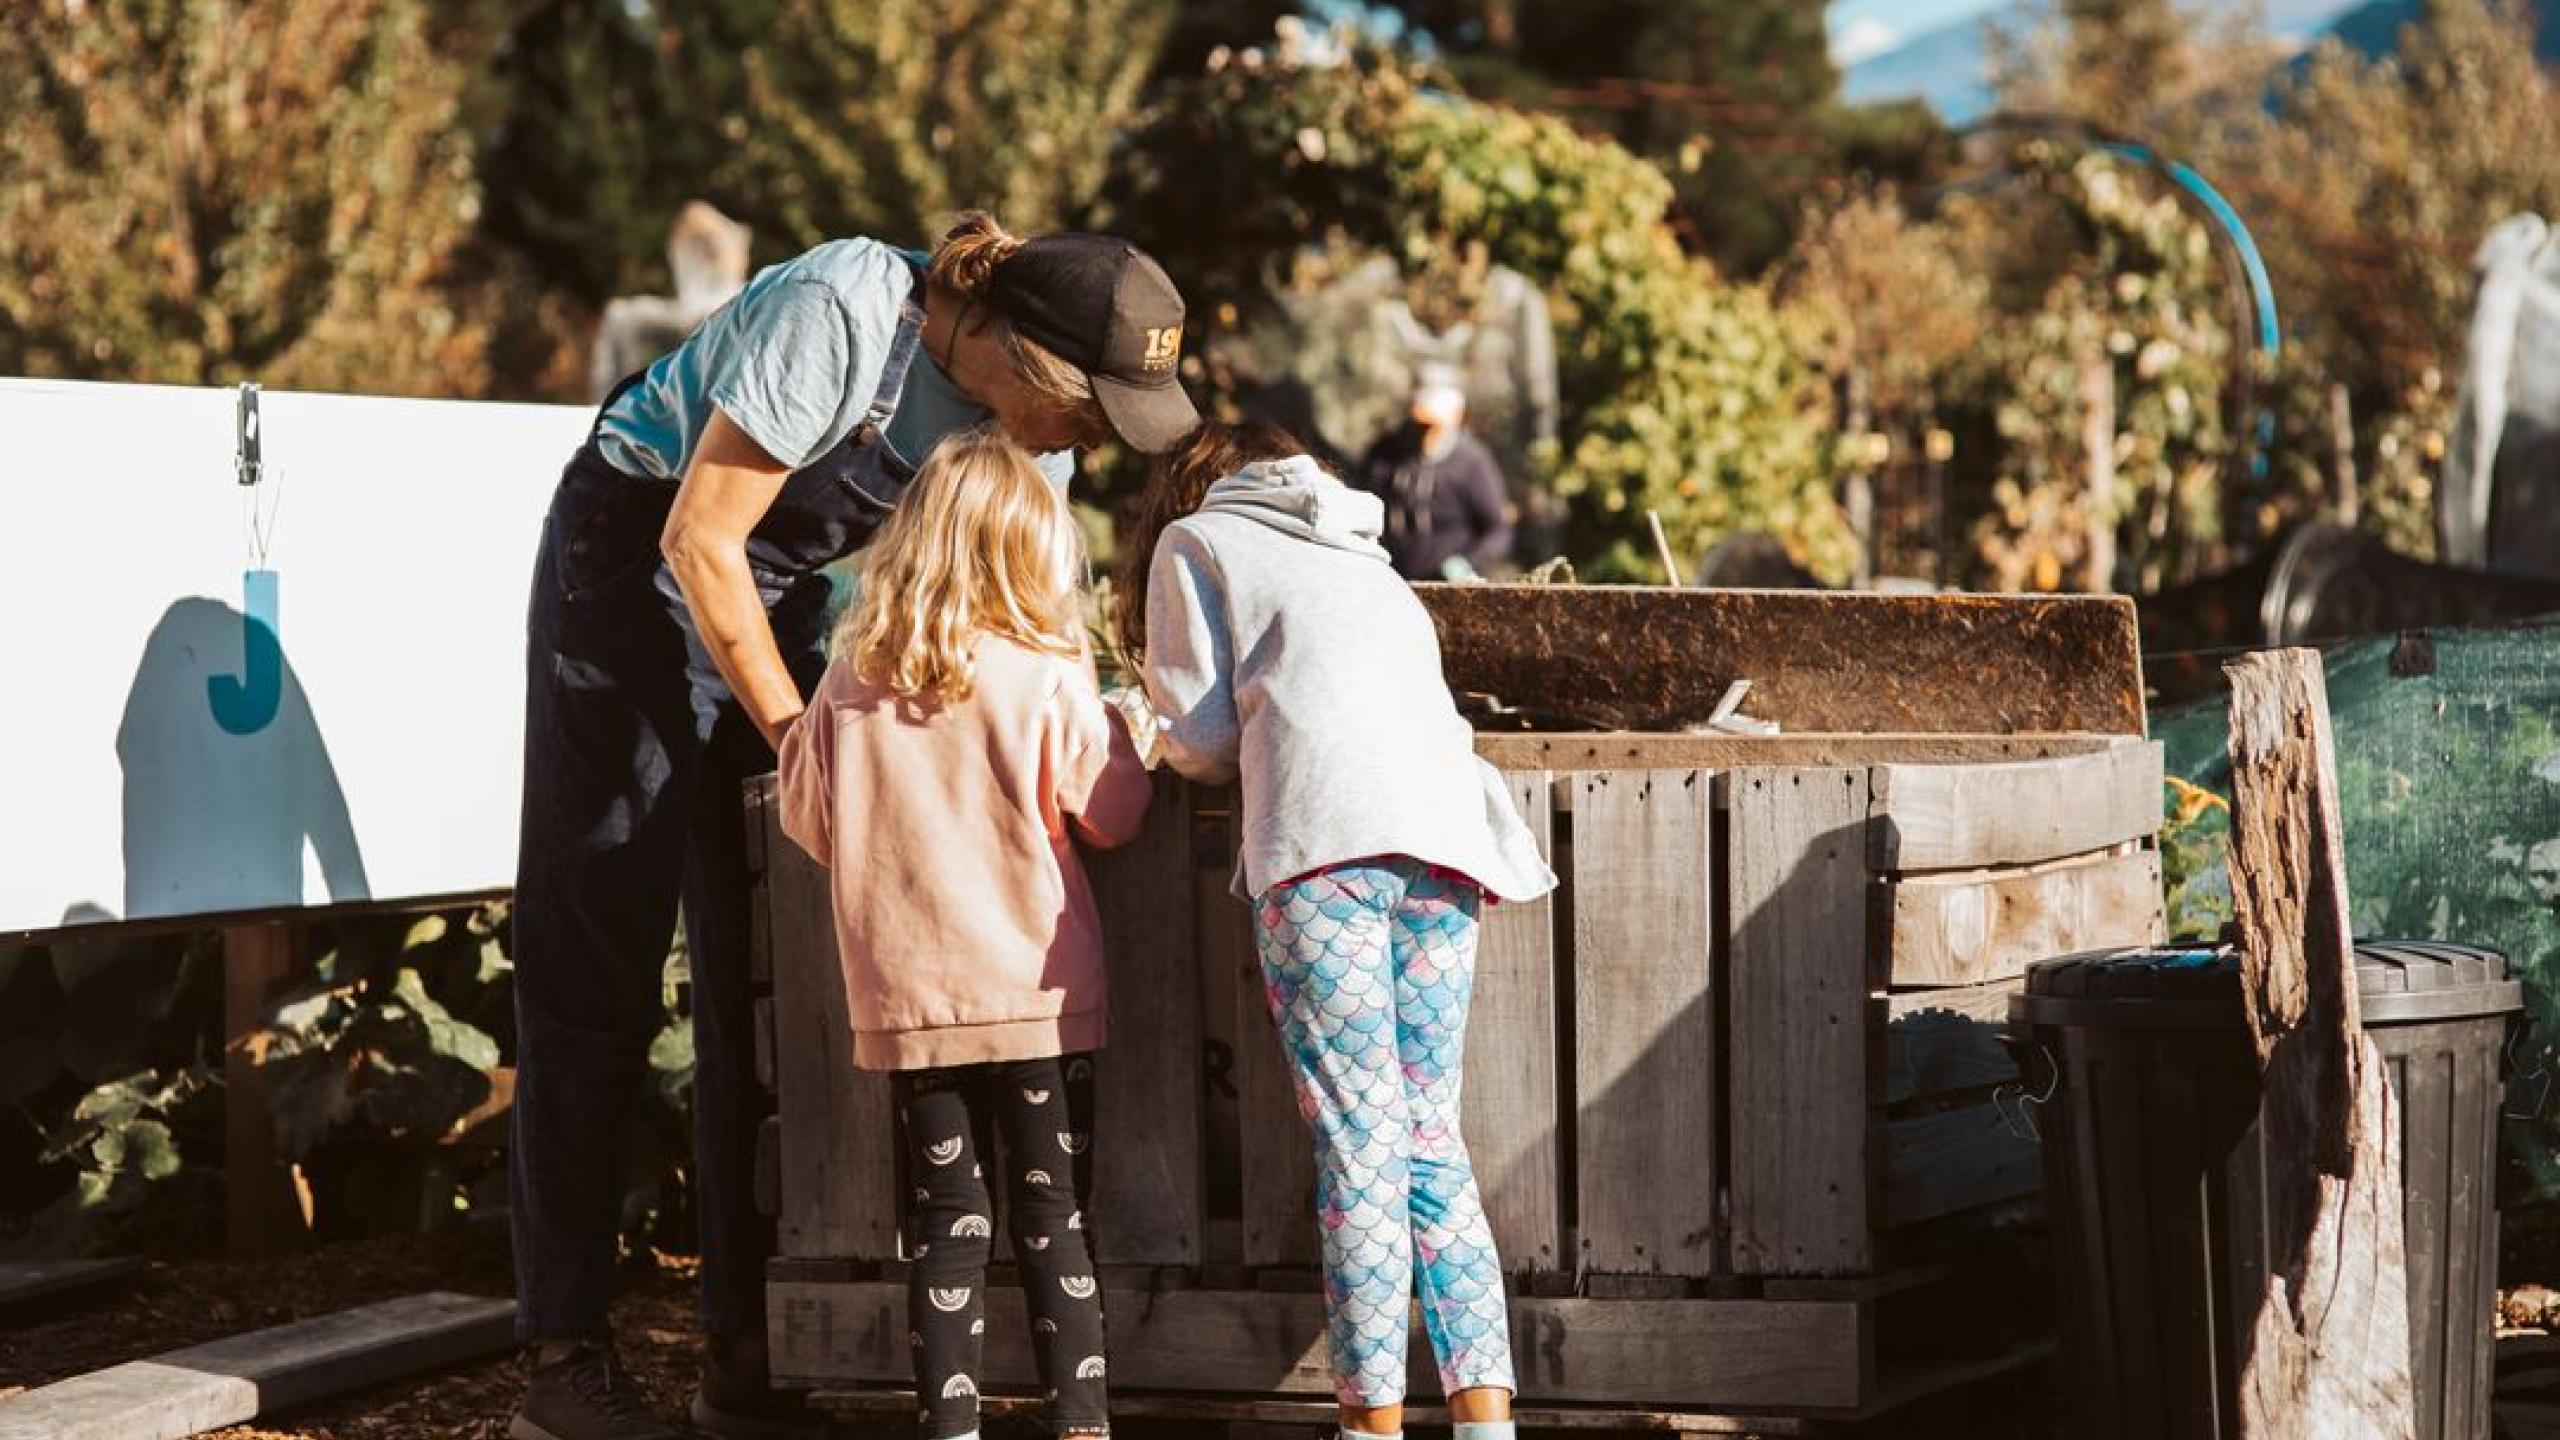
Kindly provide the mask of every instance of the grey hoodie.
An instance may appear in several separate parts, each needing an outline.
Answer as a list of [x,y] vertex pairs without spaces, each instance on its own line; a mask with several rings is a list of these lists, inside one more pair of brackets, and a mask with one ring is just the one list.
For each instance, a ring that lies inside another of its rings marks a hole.
[[1151,560],[1145,680],[1151,701],[1164,718],[1167,759],[1186,776],[1215,784],[1241,778],[1245,826],[1236,890],[1248,898],[1317,869],[1375,856],[1403,855],[1460,872],[1503,900],[1536,899],[1556,884],[1495,771],[1474,754],[1472,733],[1445,687],[1434,626],[1377,541],[1384,513],[1377,497],[1346,487],[1304,457],[1253,465],[1212,485],[1199,511],[1167,528]]

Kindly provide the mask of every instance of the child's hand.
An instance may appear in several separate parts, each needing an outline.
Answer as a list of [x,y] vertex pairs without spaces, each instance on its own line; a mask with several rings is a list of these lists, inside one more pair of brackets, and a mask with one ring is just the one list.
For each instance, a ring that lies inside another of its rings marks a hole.
[[1123,685],[1104,693],[1102,698],[1122,724],[1143,764],[1150,770],[1157,768],[1162,760],[1163,721],[1141,688]]

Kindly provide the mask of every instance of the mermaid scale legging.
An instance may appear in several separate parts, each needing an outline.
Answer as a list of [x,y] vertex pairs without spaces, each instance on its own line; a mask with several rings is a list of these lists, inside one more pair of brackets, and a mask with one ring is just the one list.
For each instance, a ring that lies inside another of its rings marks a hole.
[[1462,1050],[1474,965],[1480,892],[1472,883],[1402,858],[1342,865],[1271,888],[1255,907],[1258,947],[1268,1000],[1294,1073],[1300,1109],[1314,1130],[1318,1178],[1316,1198],[1327,1281],[1330,1353],[1341,1403],[1371,1407],[1398,1403],[1405,1394],[1408,1305],[1417,1280],[1445,1394],[1476,1387],[1514,1388],[1500,1264],[1458,1124]]

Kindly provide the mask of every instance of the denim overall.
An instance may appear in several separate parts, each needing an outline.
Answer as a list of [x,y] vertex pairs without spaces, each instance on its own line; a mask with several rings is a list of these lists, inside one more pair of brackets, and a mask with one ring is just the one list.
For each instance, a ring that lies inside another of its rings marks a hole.
[[[771,767],[773,755],[715,670],[659,553],[660,538],[678,483],[630,476],[605,461],[592,435],[567,464],[545,522],[530,604],[523,805],[514,927],[518,1047],[510,1194],[521,1334],[528,1339],[604,1335],[629,1163],[628,1131],[663,1015],[660,985],[681,898],[691,973],[695,1200],[699,1215],[703,1326],[713,1335],[763,1328],[762,1271],[774,1238],[752,1195],[754,1139],[765,1108],[754,1070],[742,781]],[[819,681],[829,583],[819,569],[865,544],[913,474],[884,439],[919,344],[923,315],[908,301],[864,421],[840,446],[790,476],[746,550],[784,659],[805,694]]]

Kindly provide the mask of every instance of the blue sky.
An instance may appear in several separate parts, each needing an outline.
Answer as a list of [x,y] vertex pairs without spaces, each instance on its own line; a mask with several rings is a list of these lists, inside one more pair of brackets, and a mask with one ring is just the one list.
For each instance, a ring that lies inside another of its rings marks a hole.
[[1977,17],[1997,8],[2001,0],[1832,0],[1827,16],[1834,58],[1845,67],[1894,48],[1903,41],[1966,18]]
[[[1904,42],[1956,22],[1982,17],[2004,6],[2004,0],[1830,0],[1827,18],[1834,60],[1844,68],[1896,48]],[[2354,0],[2267,0],[2264,16],[2271,28],[2282,34],[2312,34],[2353,4]],[[2210,2],[2201,8],[2236,10],[2236,5]]]

